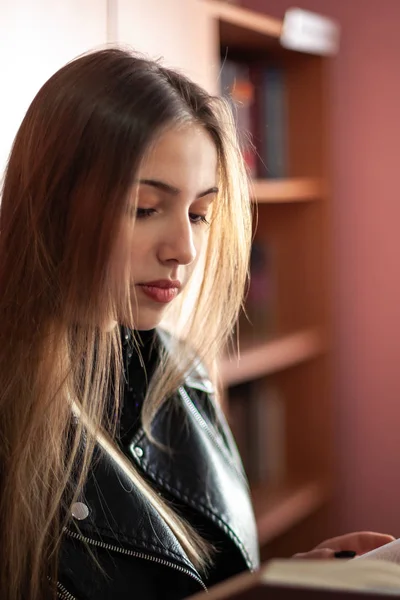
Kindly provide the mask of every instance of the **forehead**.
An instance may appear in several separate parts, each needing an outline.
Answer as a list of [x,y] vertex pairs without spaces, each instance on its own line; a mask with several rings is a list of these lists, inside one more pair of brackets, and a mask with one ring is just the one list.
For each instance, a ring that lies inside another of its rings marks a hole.
[[143,161],[139,173],[140,178],[156,178],[182,189],[195,187],[200,189],[216,185],[218,158],[215,144],[210,135],[204,128],[198,125],[190,125],[183,127],[170,129],[160,135]]

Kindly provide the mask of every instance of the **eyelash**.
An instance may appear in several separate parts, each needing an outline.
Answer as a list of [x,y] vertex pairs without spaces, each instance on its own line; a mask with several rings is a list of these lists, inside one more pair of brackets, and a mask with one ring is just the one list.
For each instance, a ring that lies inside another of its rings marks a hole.
[[[136,211],[136,218],[140,219],[144,219],[149,217],[157,211],[155,209],[151,209],[137,208]],[[194,213],[189,213],[189,217],[190,217],[193,224],[198,224],[203,223],[207,225],[209,225],[209,223],[206,218],[205,216],[196,214]]]

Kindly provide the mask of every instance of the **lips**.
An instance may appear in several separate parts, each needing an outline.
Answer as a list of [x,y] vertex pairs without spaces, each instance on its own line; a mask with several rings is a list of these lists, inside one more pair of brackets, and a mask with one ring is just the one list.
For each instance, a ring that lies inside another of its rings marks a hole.
[[138,286],[142,291],[145,295],[154,301],[160,303],[169,303],[178,295],[181,285],[180,281],[176,280],[156,280],[158,281],[147,282],[142,284],[138,284]]
[[138,285],[144,286],[157,287],[162,289],[175,288],[179,289],[181,286],[181,282],[178,280],[160,279],[162,280],[157,280],[149,282],[145,282]]

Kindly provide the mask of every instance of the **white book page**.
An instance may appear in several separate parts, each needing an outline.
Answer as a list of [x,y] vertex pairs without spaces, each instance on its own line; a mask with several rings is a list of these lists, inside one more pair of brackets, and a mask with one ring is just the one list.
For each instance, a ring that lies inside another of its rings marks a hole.
[[336,559],[326,560],[274,560],[267,564],[261,575],[261,580],[267,583],[272,583],[278,585],[305,587],[324,589],[351,590],[360,590],[379,591],[383,593],[388,593],[396,591],[396,596],[400,590],[400,570],[398,566],[390,562],[377,561],[372,559],[367,563],[353,559],[349,560]]
[[392,542],[381,547],[359,556],[351,560],[384,560],[400,564],[400,539],[397,539]]

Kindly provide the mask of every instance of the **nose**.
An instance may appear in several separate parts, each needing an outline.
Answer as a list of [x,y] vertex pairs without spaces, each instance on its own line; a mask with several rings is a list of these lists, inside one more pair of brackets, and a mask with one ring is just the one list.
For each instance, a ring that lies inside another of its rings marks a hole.
[[170,223],[165,227],[163,237],[159,247],[159,258],[161,262],[175,262],[181,265],[189,265],[196,259],[197,251],[195,246],[192,225],[188,217],[188,215],[179,219],[175,219],[174,223]]

